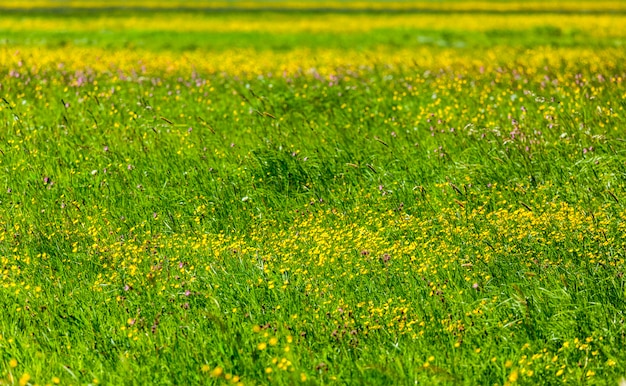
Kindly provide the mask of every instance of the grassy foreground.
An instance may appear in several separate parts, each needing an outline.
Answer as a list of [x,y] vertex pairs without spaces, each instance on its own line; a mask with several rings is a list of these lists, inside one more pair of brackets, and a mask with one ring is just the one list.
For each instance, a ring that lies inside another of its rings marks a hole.
[[390,14],[244,13],[210,14],[118,12],[108,16],[67,12],[60,14],[9,13],[0,18],[0,260],[0,384],[419,384],[616,384],[626,373],[625,279],[626,231],[626,83],[626,23],[622,14]]

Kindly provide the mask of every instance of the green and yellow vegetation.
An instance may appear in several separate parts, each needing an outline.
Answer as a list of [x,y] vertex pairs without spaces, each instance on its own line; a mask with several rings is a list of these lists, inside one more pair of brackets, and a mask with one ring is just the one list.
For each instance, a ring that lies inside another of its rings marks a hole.
[[[83,2],[50,14],[51,1],[30,2],[28,11],[18,2],[4,2],[0,25],[0,308],[0,384],[415,384],[616,384],[626,373],[626,279],[626,125],[626,24],[621,2],[451,2],[305,3],[296,7],[323,7],[326,12],[286,9],[287,3],[270,3],[276,10],[208,12],[206,8],[226,6],[215,2],[186,3],[207,12],[178,11],[163,2],[143,2],[140,9],[85,10]],[[363,5],[405,9],[400,13],[329,12],[332,7],[363,9]],[[438,13],[407,12],[410,7],[437,7]],[[258,8],[259,3],[237,3],[236,8]]]

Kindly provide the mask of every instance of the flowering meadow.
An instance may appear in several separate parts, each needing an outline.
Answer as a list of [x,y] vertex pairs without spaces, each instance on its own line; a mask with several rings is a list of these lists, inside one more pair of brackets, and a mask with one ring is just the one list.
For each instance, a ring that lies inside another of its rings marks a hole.
[[306,2],[289,9],[289,3],[240,3],[189,2],[184,10],[160,1],[108,3],[35,1],[28,3],[6,1],[0,14],[0,317],[0,385],[95,384],[129,385],[392,384],[508,385],[513,384],[617,384],[626,374],[626,12],[620,1],[472,2],[362,2]]

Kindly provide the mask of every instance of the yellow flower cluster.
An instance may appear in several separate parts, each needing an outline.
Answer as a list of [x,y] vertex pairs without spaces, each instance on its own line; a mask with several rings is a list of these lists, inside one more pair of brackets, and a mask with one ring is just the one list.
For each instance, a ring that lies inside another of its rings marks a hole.
[[[108,50],[103,48],[73,46],[61,48],[24,47],[0,47],[0,61],[2,67],[16,72],[27,71],[33,74],[41,74],[62,69],[66,71],[86,70],[92,73],[108,73],[116,75],[167,75],[199,73],[204,76],[224,74],[254,78],[262,76],[334,75],[338,73],[360,75],[370,73],[374,67],[386,67],[389,73],[417,67],[420,71],[448,69],[460,72],[469,70],[493,73],[501,66],[511,66],[509,58],[518,58],[520,69],[532,76],[537,69],[546,67],[559,68],[561,74],[569,74],[584,64],[590,73],[594,73],[616,67],[624,58],[624,51],[618,48],[593,49],[583,48],[562,48],[544,47],[525,49],[498,46],[470,52],[444,48],[438,49],[427,47],[416,49],[391,49],[384,47],[364,51],[356,50],[298,48],[284,52],[253,49],[227,50],[213,53],[201,52],[158,52],[133,49]],[[122,81],[116,76],[111,79],[113,83]]]
[[575,33],[598,38],[622,37],[626,35],[626,16],[622,14],[609,15],[571,14],[541,14],[531,15],[511,13],[496,16],[488,13],[477,14],[455,13],[442,17],[438,14],[410,13],[370,15],[366,14],[349,15],[345,14],[315,14],[304,17],[285,14],[276,14],[261,18],[246,14],[235,17],[212,17],[201,14],[177,13],[173,14],[137,15],[129,17],[96,18],[87,22],[82,18],[70,17],[64,19],[29,16],[18,18],[7,16],[0,16],[0,23],[6,31],[53,32],[150,31],[189,32],[259,32],[277,34],[312,33],[359,33],[387,29],[435,31],[505,31],[511,32],[538,29],[553,25],[556,33],[562,34]]
[[[564,203],[536,203],[531,201],[526,205],[499,203],[499,209],[489,211],[484,205],[471,210],[451,206],[440,210],[438,215],[429,218],[391,211],[380,213],[371,209],[357,207],[344,214],[334,210],[312,211],[299,216],[289,228],[277,229],[273,222],[259,224],[248,235],[204,234],[195,236],[190,234],[155,235],[142,224],[127,231],[124,242],[112,241],[101,219],[85,217],[80,228],[61,223],[49,224],[49,233],[42,237],[51,241],[58,235],[68,240],[94,240],[90,243],[74,244],[73,254],[87,254],[89,260],[101,267],[99,275],[87,286],[93,291],[102,292],[113,286],[150,289],[158,296],[184,292],[196,286],[198,278],[214,283],[221,269],[236,259],[259,268],[259,280],[248,280],[247,285],[273,292],[289,291],[292,285],[301,286],[306,295],[320,300],[319,306],[307,308],[307,316],[292,315],[294,321],[304,319],[317,324],[323,319],[332,320],[336,337],[357,338],[350,334],[367,334],[383,328],[390,333],[418,338],[423,332],[424,323],[434,322],[415,312],[416,305],[401,297],[384,298],[365,296],[358,302],[347,304],[339,288],[333,287],[337,281],[353,282],[365,277],[377,280],[420,278],[424,280],[424,295],[430,297],[453,298],[467,289],[450,287],[446,283],[428,280],[451,268],[464,272],[467,288],[476,282],[487,286],[492,279],[489,271],[476,268],[504,258],[514,259],[526,268],[522,274],[532,281],[538,270],[571,267],[575,255],[591,264],[613,267],[625,265],[624,258],[611,253],[612,248],[626,248],[626,238],[606,235],[626,235],[626,221],[615,223],[601,210],[592,215]],[[32,266],[46,263],[50,257],[44,253],[33,255],[16,248],[10,256],[1,257],[4,268],[0,276],[0,286],[14,291],[15,296],[38,298],[40,289],[20,284],[22,274]],[[460,337],[467,327],[463,321],[444,318],[438,321],[449,334]],[[33,230],[21,228],[19,215],[12,226],[3,225],[1,238],[6,239],[16,233],[32,234]],[[478,318],[495,306],[499,299],[493,299],[467,312]],[[552,246],[556,244],[566,255],[543,255],[536,245]],[[266,334],[266,338],[257,345],[259,350],[275,346],[279,340]],[[122,327],[129,339],[141,339],[135,327]],[[490,198],[476,198],[482,201],[499,200],[497,194]],[[351,221],[355,216],[364,220],[357,224]],[[72,263],[70,254],[65,262]],[[121,294],[116,300],[123,303]],[[171,257],[158,257],[163,253]],[[99,208],[105,217],[106,210]],[[460,226],[469,223],[474,226]]]

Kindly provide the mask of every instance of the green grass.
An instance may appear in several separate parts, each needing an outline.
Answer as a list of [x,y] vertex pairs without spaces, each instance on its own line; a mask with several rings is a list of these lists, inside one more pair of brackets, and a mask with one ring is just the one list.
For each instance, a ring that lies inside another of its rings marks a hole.
[[[250,48],[282,54],[302,47],[364,51],[389,50],[426,47],[443,58],[430,69],[413,62],[388,67],[374,59],[353,73],[350,66],[329,69],[317,77],[305,72],[282,75],[279,62],[271,75],[210,74],[167,71],[153,66],[120,82],[118,71],[92,71],[86,62],[82,73],[31,58],[24,66],[1,65],[0,163],[0,308],[0,383],[123,384],[223,384],[234,374],[245,384],[341,383],[356,384],[615,384],[626,374],[624,257],[626,244],[624,108],[626,104],[624,55],[611,39],[600,41],[581,32],[556,33],[559,25],[521,31],[464,32],[460,25],[453,32],[387,29],[353,34],[162,32],[6,32],[2,49],[11,52],[30,47],[101,47],[114,51],[131,47],[172,55],[191,50],[227,58],[233,49]],[[445,60],[449,48],[469,62],[464,67]],[[489,54],[508,47],[514,55],[488,61]],[[577,59],[576,50],[594,50],[600,59]],[[534,59],[551,46],[560,57]]]
[[514,47],[531,48],[540,44],[558,47],[586,47],[592,44],[597,47],[621,47],[624,43],[624,38],[613,38],[600,41],[584,32],[574,30],[563,33],[560,29],[537,28],[532,30],[517,32],[511,32],[504,30],[492,30],[484,32],[446,31],[437,31],[418,29],[404,29],[400,31],[394,29],[376,30],[372,32],[355,34],[318,33],[313,35],[308,33],[276,34],[257,32],[200,32],[196,33],[184,32],[148,32],[140,31],[120,32],[108,31],[85,36],[83,32],[33,32],[29,33],[5,31],[2,40],[3,44],[18,45],[40,45],[52,47],[79,46],[99,46],[111,49],[132,48],[154,50],[172,50],[184,52],[208,50],[223,50],[235,48],[259,48],[259,42],[263,41],[262,50],[287,51],[297,47],[351,49],[355,48],[366,50],[382,46],[402,48],[407,47],[448,47],[469,49],[505,45]]

